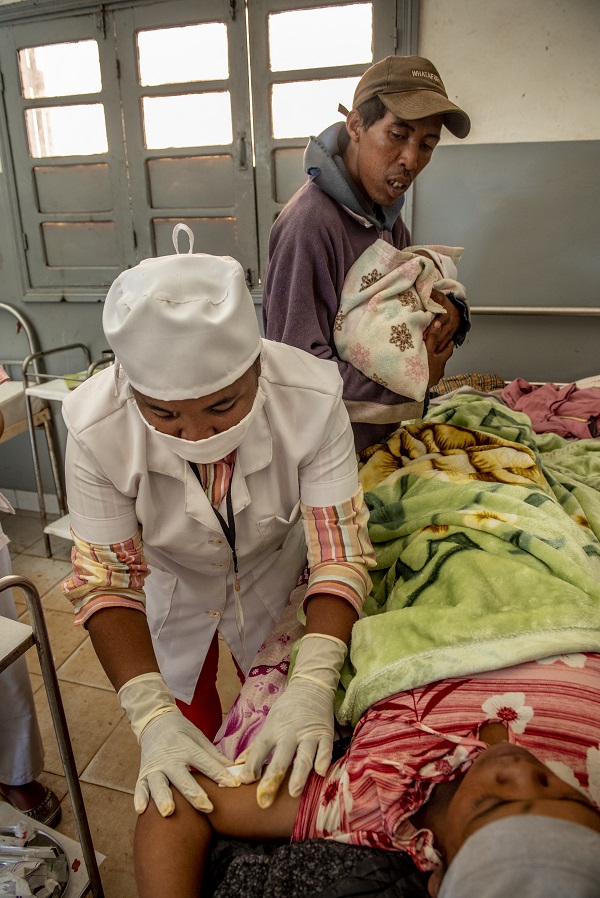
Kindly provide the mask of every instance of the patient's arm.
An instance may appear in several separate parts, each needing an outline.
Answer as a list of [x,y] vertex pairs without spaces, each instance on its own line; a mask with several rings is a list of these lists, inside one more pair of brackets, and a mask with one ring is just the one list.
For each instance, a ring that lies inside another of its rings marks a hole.
[[134,844],[135,869],[139,898],[157,898],[172,895],[178,898],[197,898],[202,895],[201,887],[206,857],[213,832],[223,835],[250,840],[289,840],[301,798],[291,798],[287,786],[279,791],[270,807],[266,809],[259,808],[256,797],[257,784],[242,785],[237,788],[222,788],[204,776],[197,774],[196,778],[214,805],[214,810],[209,814],[196,811],[174,787],[175,811],[170,817],[161,817],[152,801],[137,821]]

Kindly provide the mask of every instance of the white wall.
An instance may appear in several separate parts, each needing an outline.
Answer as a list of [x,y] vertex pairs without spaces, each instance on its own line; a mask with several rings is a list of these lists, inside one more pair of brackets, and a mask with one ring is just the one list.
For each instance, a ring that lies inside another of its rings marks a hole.
[[[475,144],[549,141],[600,140],[600,0],[420,0],[419,23],[419,53],[432,60],[439,69],[451,99],[467,111],[472,120],[472,131],[464,143]],[[463,144],[444,130],[443,142]]]
[[[443,131],[442,145],[416,184],[413,236],[418,243],[445,243],[466,247],[458,270],[475,311],[472,330],[464,346],[454,354],[446,370],[449,374],[479,371],[497,372],[508,381],[518,376],[531,380],[569,382],[599,372],[600,316],[552,315],[581,306],[597,312],[600,265],[597,244],[600,227],[600,67],[597,56],[600,33],[600,0],[420,0],[419,52],[437,65],[451,97],[470,114],[474,128],[463,142]],[[514,306],[535,307],[542,315],[517,315],[509,311]],[[503,315],[476,314],[488,305],[505,310]]]

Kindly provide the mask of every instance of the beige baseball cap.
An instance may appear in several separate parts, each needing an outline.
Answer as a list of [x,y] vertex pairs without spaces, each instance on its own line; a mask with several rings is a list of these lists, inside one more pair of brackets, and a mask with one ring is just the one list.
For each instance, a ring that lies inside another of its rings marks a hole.
[[428,59],[418,56],[389,56],[370,67],[364,74],[357,85],[353,101],[353,108],[374,97],[378,96],[387,108],[399,118],[409,121],[442,114],[444,124],[453,135],[459,138],[465,138],[470,131],[471,123],[468,115],[456,105],[449,100],[442,80],[436,68]]

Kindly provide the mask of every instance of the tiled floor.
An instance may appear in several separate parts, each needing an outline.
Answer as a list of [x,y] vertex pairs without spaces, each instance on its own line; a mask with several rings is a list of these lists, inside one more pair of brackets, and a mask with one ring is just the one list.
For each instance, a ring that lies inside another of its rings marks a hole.
[[[2,527],[11,540],[9,547],[14,574],[25,576],[36,584],[42,600],[77,767],[95,848],[107,857],[100,869],[106,898],[136,898],[132,856],[133,833],[136,819],[132,797],[139,764],[138,746],[114,692],[97,659],[85,630],[74,627],[71,607],[61,593],[60,584],[70,570],[69,555],[70,545],[65,541],[52,537],[53,557],[46,559],[38,515],[28,512],[19,512],[15,515],[0,515]],[[36,653],[32,649],[26,653],[45,750],[45,768],[41,780],[55,791],[62,803],[62,818],[57,830],[77,840],[77,833]],[[218,685],[224,712],[229,708],[238,690],[239,682],[228,650],[223,645],[220,657]],[[19,616],[26,621],[27,613],[22,594],[15,595]]]

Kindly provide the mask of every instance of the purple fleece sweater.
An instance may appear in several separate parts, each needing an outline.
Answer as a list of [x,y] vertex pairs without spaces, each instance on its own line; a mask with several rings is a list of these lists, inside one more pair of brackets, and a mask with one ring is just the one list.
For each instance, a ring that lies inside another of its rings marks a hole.
[[[401,218],[397,218],[392,230],[379,231],[360,216],[352,214],[309,180],[288,202],[272,227],[269,244],[269,259],[264,286],[263,313],[266,338],[299,347],[319,357],[336,361],[344,382],[344,396],[352,421],[357,451],[385,439],[400,420],[421,417],[424,405],[387,390],[338,357],[334,340],[334,328],[341,292],[347,272],[359,256],[380,236],[400,250],[411,244],[410,234]],[[377,419],[387,423],[368,423],[378,406]]]

